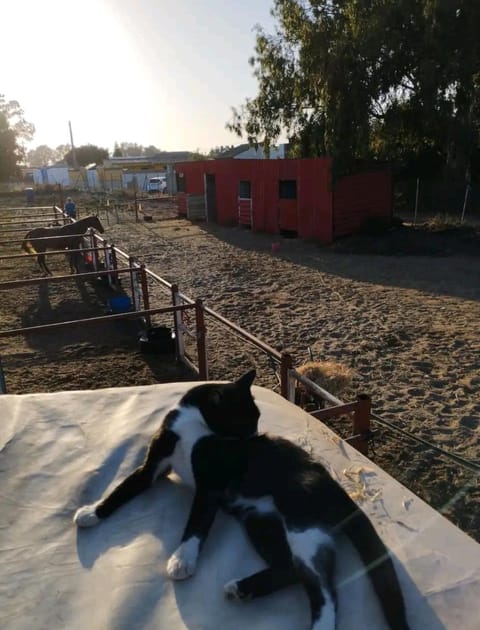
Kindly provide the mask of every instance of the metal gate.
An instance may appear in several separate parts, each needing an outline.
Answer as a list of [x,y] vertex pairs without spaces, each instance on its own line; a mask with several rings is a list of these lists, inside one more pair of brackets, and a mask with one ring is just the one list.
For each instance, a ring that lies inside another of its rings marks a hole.
[[205,195],[187,195],[187,218],[192,221],[199,220],[206,220],[206,212]]
[[239,196],[238,201],[238,224],[250,227],[254,226],[253,225],[253,208],[252,199],[240,198]]

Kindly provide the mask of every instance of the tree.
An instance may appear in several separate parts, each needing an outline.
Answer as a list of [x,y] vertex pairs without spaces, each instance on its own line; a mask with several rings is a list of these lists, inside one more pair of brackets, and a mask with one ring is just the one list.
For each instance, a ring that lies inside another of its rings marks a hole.
[[216,146],[211,149],[208,154],[208,157],[211,158],[215,159],[219,157],[221,157],[222,153],[224,153],[235,148],[235,145],[219,145],[221,146]]
[[154,145],[149,145],[149,146],[143,148],[143,155],[147,157],[152,157],[156,155],[162,151]]
[[10,177],[17,176],[19,172],[19,163],[24,159],[25,153],[23,142],[29,141],[33,136],[34,130],[34,126],[25,120],[23,111],[17,101],[6,101],[4,96],[0,94],[0,181],[8,180]]
[[160,149],[153,145],[149,145],[145,147],[136,143],[126,142],[120,142],[122,143],[115,142],[114,149],[113,157],[135,157],[142,156],[151,157],[161,152]]
[[199,161],[208,160],[209,156],[204,153],[199,147],[195,151],[191,152],[188,158],[189,160],[194,161]]
[[71,148],[69,144],[61,144],[56,147],[54,151],[54,163],[57,162],[65,161],[65,157],[70,150]]
[[121,157],[123,156],[122,151],[118,143],[116,141],[114,145],[113,157]]
[[55,151],[51,148],[46,145],[40,145],[35,148],[30,150],[26,155],[26,160],[28,165],[32,167],[41,167],[49,165],[55,162]]
[[120,147],[122,154],[122,156],[127,157],[135,157],[143,155],[143,146],[136,143],[126,142],[121,142]]
[[290,138],[294,154],[303,156],[330,155],[338,172],[350,169],[356,161],[374,158],[406,160],[420,160],[429,155],[430,166],[435,163],[458,176],[469,176],[473,156],[478,154],[480,119],[479,111],[480,55],[478,28],[480,21],[480,4],[465,0],[449,2],[406,0],[274,0],[275,31],[270,35],[257,26],[255,53],[250,62],[258,82],[258,94],[233,112],[227,127],[255,144],[262,142],[267,149],[285,132]]
[[[76,147],[75,152],[78,166],[86,166],[93,163],[98,164],[102,164],[105,159],[108,159],[109,155],[108,150],[91,144]],[[67,163],[70,167],[74,167],[73,153],[71,149],[64,157]]]
[[54,149],[46,145],[40,145],[26,153],[26,163],[31,167],[39,167],[48,166],[64,160],[64,156],[70,151],[69,145],[59,145]]

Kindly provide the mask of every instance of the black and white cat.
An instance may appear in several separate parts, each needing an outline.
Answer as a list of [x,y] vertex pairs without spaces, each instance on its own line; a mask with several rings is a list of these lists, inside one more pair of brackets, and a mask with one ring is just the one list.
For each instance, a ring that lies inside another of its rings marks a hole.
[[144,462],[105,498],[95,504],[82,507],[75,513],[74,522],[80,527],[92,527],[144,490],[156,479],[174,470],[194,491],[193,504],[180,545],[167,562],[167,574],[178,581],[194,574],[201,548],[219,507],[239,518],[257,551],[268,567],[250,576],[227,583],[224,588],[227,597],[241,600],[262,596],[296,583],[304,584],[311,606],[312,626],[314,630],[335,629],[336,599],[334,584],[335,536],[343,532],[350,538],[367,568],[387,621],[392,629],[407,630],[408,626],[402,594],[392,561],[386,548],[367,517],[320,463],[316,462],[303,450],[287,440],[256,433],[259,413],[250,389],[256,373],[252,370],[235,382],[226,384],[210,383],[195,386],[183,396],[176,407],[167,413],[161,426],[152,439]]

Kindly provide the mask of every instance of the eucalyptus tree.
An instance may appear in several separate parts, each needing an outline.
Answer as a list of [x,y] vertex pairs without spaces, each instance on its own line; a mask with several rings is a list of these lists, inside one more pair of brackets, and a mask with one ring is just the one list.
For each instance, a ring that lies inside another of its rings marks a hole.
[[374,157],[401,161],[426,155],[446,172],[468,176],[473,156],[478,152],[480,65],[479,41],[480,19],[480,4],[468,0],[274,0],[272,12],[276,29],[270,34],[257,25],[255,50],[250,62],[258,83],[258,94],[235,109],[227,127],[255,144],[261,141],[268,148],[284,133],[290,138],[294,153],[304,156],[331,155],[339,171],[350,168],[355,161]]
[[24,113],[18,102],[13,100],[7,101],[4,96],[0,93],[0,181],[6,181],[10,178],[18,175],[19,171],[19,164],[24,160],[25,154],[25,150],[24,143],[30,140],[33,136],[34,130],[34,126],[25,119]]

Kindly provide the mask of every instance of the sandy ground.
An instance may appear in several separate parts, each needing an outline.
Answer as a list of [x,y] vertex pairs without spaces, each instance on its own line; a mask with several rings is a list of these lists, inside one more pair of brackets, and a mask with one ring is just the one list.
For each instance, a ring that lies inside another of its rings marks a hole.
[[[410,232],[344,240],[331,249],[300,240],[254,234],[242,228],[220,228],[173,218],[172,208],[162,205],[150,211],[145,203],[144,210],[153,213],[154,221],[134,223],[126,214],[109,215],[106,237],[131,253],[168,281],[176,282],[184,293],[193,298],[200,297],[209,306],[279,350],[291,350],[297,365],[308,359],[308,346],[317,359],[336,359],[356,369],[353,387],[343,398],[350,399],[362,391],[371,395],[375,412],[388,421],[461,456],[478,462],[480,458],[480,338],[477,326],[480,319],[480,250],[477,236],[452,234],[433,236]],[[480,541],[480,489],[474,473],[382,428],[376,440],[376,462]],[[61,351],[69,367],[66,379],[57,380],[64,369],[57,365],[54,389],[151,383],[162,377],[140,353],[126,330],[125,335],[113,351],[100,349],[97,338],[64,340]],[[258,369],[258,384],[275,387],[277,382],[268,358],[207,318],[211,378],[230,378],[253,364]],[[16,300],[1,305],[4,328],[25,319],[25,307]],[[105,309],[105,298],[82,296],[78,288],[70,300]],[[35,348],[42,376],[50,366],[52,354],[44,348]],[[83,351],[92,365],[87,377],[81,374],[77,359]],[[9,378],[10,354],[2,339],[0,348]],[[30,300],[30,318],[38,316],[40,300]],[[18,341],[18,361],[33,349]],[[164,301],[163,294],[151,285],[153,301]],[[15,274],[34,275],[31,260],[22,273],[16,267]],[[272,253],[272,242],[281,243],[278,253]],[[57,300],[66,300],[57,285]],[[113,369],[113,362],[119,360],[119,369]],[[44,377],[43,390],[50,389]]]
[[[181,365],[173,363],[171,356],[161,356],[141,353],[138,341],[141,329],[137,322],[124,321],[113,324],[75,327],[67,330],[4,338],[0,338],[0,352],[8,393],[24,393],[122,386],[192,379],[192,373]],[[55,283],[23,287],[0,291],[0,330],[13,329],[100,316],[111,313],[109,300],[117,294],[100,282],[80,282],[73,276],[61,284]],[[42,277],[34,259],[26,257],[0,261],[0,281]],[[64,256],[48,257],[47,263],[54,275],[69,275],[69,266]],[[0,255],[20,254],[20,243],[13,242],[0,245]],[[20,232],[0,234],[0,240],[15,240],[23,237],[27,230],[19,225]],[[0,207],[0,220],[3,230],[7,230],[7,210]]]

